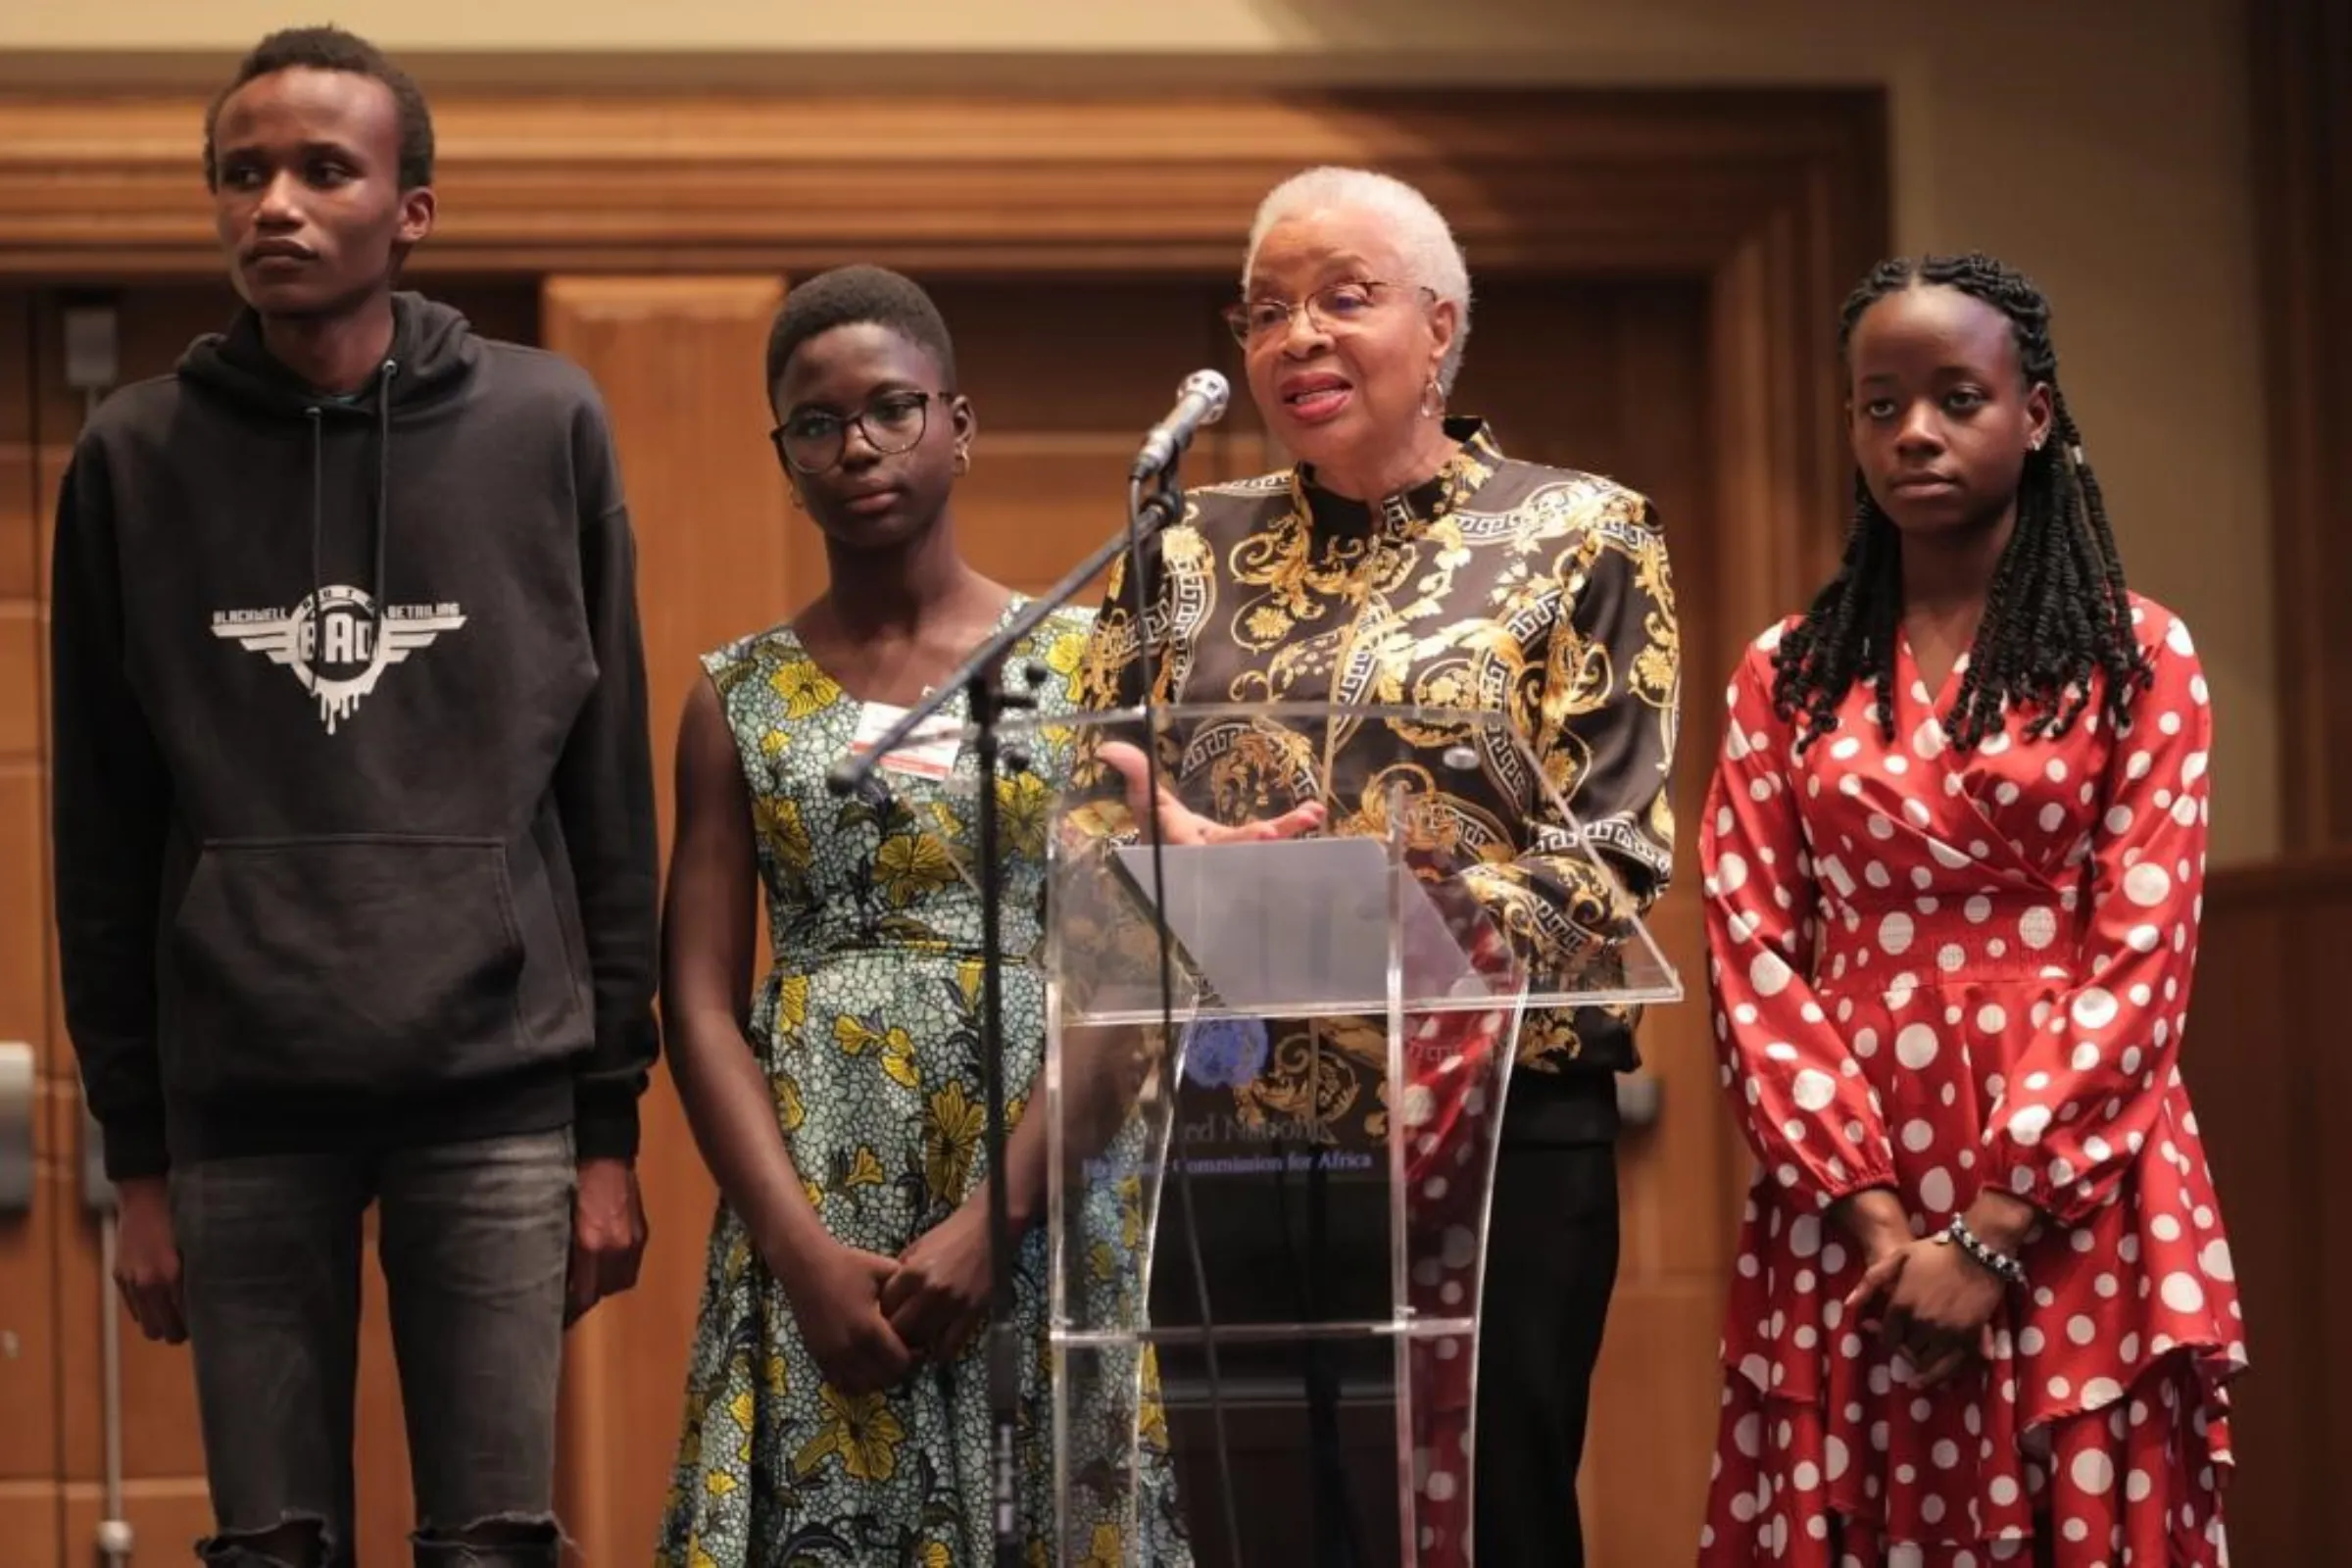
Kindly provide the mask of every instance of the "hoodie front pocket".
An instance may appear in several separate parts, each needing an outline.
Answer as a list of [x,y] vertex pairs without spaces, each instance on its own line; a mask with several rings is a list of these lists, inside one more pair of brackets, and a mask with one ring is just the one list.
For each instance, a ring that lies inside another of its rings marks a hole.
[[449,1083],[457,1073],[515,1064],[517,989],[523,959],[502,845],[495,840],[349,836],[316,839],[215,842],[202,850],[174,921],[163,1047],[172,1086],[197,1098],[255,1091],[402,1093]]

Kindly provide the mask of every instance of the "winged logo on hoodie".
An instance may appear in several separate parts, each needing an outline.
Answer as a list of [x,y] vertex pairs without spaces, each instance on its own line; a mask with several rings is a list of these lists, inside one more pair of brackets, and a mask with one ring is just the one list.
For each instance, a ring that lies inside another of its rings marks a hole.
[[344,584],[316,589],[289,612],[272,610],[215,612],[213,633],[290,668],[305,691],[318,700],[320,721],[330,736],[353,715],[361,699],[372,692],[388,668],[465,625],[466,617],[456,604],[386,606],[380,615],[369,593]]

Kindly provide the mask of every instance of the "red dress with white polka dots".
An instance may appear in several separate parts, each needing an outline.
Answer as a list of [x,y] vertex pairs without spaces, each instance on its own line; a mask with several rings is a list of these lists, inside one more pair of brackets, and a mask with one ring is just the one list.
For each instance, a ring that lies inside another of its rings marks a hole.
[[[2002,1563],[2110,1568],[2226,1563],[2219,1498],[2230,1460],[2225,1384],[2246,1365],[2239,1306],[2214,1186],[2178,1063],[2198,933],[2211,725],[2207,689],[2185,627],[2142,598],[2134,616],[2155,674],[2122,734],[2091,705],[2063,738],[2026,739],[2020,723],[1961,755],[1940,728],[1966,664],[1931,695],[1906,645],[1897,650],[1895,741],[1887,745],[1858,683],[1834,731],[1799,755],[1772,704],[1774,631],[1749,650],[1739,671],[1701,839],[1715,1024],[1726,1088],[1758,1158],[1724,1327],[1726,1395],[1700,1562],[1832,1568],[1976,1568]],[[1839,1311],[1861,1269],[1857,1247],[1824,1212],[1838,1198],[1875,1185],[1898,1192],[1919,1235],[1937,1232],[1987,1185],[2024,1197],[2046,1216],[2022,1249],[2030,1282],[1993,1318],[1994,1355],[1931,1390],[1909,1388],[1911,1368]]]

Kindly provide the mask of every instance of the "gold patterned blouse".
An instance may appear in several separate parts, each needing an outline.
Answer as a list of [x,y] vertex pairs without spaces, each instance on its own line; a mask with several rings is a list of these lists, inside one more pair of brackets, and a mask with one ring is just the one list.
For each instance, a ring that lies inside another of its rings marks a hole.
[[[1272,814],[1313,798],[1328,775],[1332,832],[1378,830],[1397,785],[1407,793],[1411,844],[1435,833],[1472,862],[1461,878],[1524,951],[1566,964],[1609,945],[1628,915],[1642,915],[1670,878],[1675,828],[1667,789],[1679,715],[1680,644],[1665,542],[1644,498],[1603,477],[1506,459],[1482,420],[1454,419],[1446,428],[1462,445],[1432,480],[1369,507],[1325,491],[1306,467],[1188,492],[1183,518],[1158,536],[1147,557],[1148,638],[1139,639],[1124,568],[1114,573],[1079,680],[1090,707],[1135,708],[1150,669],[1159,704],[1314,703],[1503,710],[1619,885],[1595,874],[1587,857],[1559,853],[1573,838],[1512,749],[1485,746],[1476,767],[1463,766],[1459,739],[1388,719],[1335,720],[1328,735],[1307,736],[1236,720],[1229,736],[1163,737],[1161,762],[1179,796],[1228,821]],[[1631,1028],[1619,1009],[1527,1018],[1520,1062],[1541,1070],[1633,1066]]]

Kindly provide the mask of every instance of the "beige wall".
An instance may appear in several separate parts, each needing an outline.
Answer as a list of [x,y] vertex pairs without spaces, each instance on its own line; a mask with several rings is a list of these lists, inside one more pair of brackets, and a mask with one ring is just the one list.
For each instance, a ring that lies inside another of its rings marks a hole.
[[[2278,845],[2278,768],[2258,330],[2246,176],[2245,74],[2236,6],[2224,0],[1984,0],[1973,7],[1886,7],[1851,0],[1194,0],[1173,6],[1137,0],[901,0],[883,8],[771,0],[341,0],[335,19],[409,57],[430,87],[469,77],[559,81],[694,79],[750,84],[1193,80],[1879,81],[1892,89],[1896,240],[1903,249],[1984,247],[2034,272],[2056,302],[2064,379],[2107,489],[2134,583],[2182,612],[2199,634],[2224,725],[2213,833],[2217,859],[2256,858]],[[19,0],[0,8],[0,80],[216,78],[227,54],[305,12],[255,0]]]

